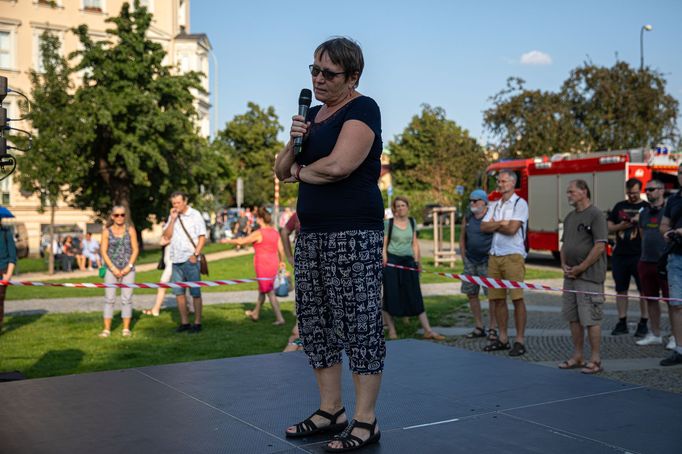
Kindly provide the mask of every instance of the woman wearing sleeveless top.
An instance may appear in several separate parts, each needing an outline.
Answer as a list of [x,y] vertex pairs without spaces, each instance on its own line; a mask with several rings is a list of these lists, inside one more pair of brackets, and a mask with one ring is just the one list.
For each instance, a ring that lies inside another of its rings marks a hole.
[[[107,268],[105,279],[105,283],[134,283],[135,279],[134,264],[138,256],[139,250],[135,228],[127,224],[125,207],[114,205],[108,226],[103,232],[101,246],[102,256]],[[123,322],[122,336],[127,337],[131,336],[130,325],[132,314],[132,288],[121,289],[121,315]],[[104,320],[104,330],[98,335],[103,338],[109,337],[111,333],[111,324],[113,316],[116,293],[116,288],[106,288],[105,293]]]
[[444,340],[443,336],[432,330],[425,311],[419,280],[419,272],[385,266],[391,264],[421,269],[420,261],[420,250],[414,223],[409,216],[409,203],[407,198],[399,196],[393,199],[392,206],[394,217],[392,221],[385,221],[385,230],[383,251],[384,271],[384,298],[383,302],[384,318],[388,327],[390,339],[398,339],[393,317],[412,316],[418,316],[424,332],[423,337],[427,339]]
[[281,313],[278,300],[274,292],[274,279],[281,265],[283,266],[285,257],[282,242],[278,231],[271,226],[272,219],[270,214],[263,206],[256,211],[256,221],[259,228],[246,237],[231,239],[224,239],[220,242],[241,246],[253,244],[255,252],[254,259],[254,265],[257,278],[262,279],[258,281],[259,295],[254,311],[246,310],[245,315],[255,321],[259,320],[261,308],[265,300],[266,294],[272,306],[276,317],[275,325],[283,325],[285,321]]

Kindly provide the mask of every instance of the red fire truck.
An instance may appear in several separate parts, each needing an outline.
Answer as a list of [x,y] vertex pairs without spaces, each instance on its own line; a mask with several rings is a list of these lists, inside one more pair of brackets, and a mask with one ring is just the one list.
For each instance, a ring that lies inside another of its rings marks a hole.
[[642,191],[645,198],[644,185],[653,178],[663,181],[667,195],[678,188],[677,168],[682,159],[682,155],[678,153],[661,153],[655,150],[633,149],[629,150],[574,154],[560,154],[550,157],[544,156],[530,159],[504,160],[491,164],[487,169],[487,178],[484,184],[491,200],[498,200],[500,195],[496,190],[496,177],[500,170],[505,169],[513,170],[517,174],[516,193],[528,201],[529,207],[528,242],[531,249],[550,251],[558,258],[563,219],[572,208],[568,204],[565,192],[569,181],[580,178],[586,181],[590,188],[594,205],[608,212],[617,202],[625,199],[625,182],[630,178],[636,178],[643,182]]

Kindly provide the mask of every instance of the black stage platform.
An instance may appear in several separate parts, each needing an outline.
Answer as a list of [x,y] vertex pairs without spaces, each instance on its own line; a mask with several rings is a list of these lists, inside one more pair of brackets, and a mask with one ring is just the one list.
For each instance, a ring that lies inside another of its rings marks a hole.
[[[283,436],[286,426],[303,418],[317,408],[318,399],[313,377],[302,352],[296,352],[177,364],[0,384],[0,453],[278,453],[321,452],[325,437],[289,441]],[[377,412],[382,433],[381,443],[361,452],[404,453],[670,453],[682,453],[682,395],[666,393],[604,379],[421,341],[406,340],[388,343],[388,358]],[[353,402],[351,375],[344,369],[345,406],[352,412]]]

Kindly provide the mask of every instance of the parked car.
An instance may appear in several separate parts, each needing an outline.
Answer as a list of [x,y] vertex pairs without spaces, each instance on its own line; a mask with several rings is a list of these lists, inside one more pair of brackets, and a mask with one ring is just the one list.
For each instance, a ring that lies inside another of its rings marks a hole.
[[439,204],[428,204],[424,206],[423,215],[423,224],[424,226],[433,224],[433,209],[435,208],[439,208],[442,206]]
[[17,254],[17,258],[26,258],[29,254],[29,241],[28,232],[24,222],[16,222],[6,221],[2,224],[9,229],[13,235],[15,241]]

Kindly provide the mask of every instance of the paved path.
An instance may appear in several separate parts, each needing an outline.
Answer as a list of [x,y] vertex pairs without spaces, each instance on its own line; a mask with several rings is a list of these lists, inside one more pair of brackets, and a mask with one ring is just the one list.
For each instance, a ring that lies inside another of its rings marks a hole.
[[[682,392],[682,367],[663,368],[657,363],[668,354],[663,346],[640,347],[635,345],[633,335],[611,336],[609,332],[618,319],[615,303],[611,297],[605,305],[602,341],[602,348],[606,372],[602,375],[628,382],[675,392]],[[549,367],[554,367],[570,355],[572,345],[568,329],[560,314],[560,296],[554,293],[528,291],[525,298],[528,305],[527,354],[517,359],[532,362]],[[103,297],[82,297],[84,298],[44,299],[6,301],[6,314],[11,315],[38,313],[60,313],[101,311]],[[472,328],[472,320],[467,310],[453,314],[453,326],[433,327],[447,337],[446,344],[480,352],[487,341],[479,339],[471,340],[463,338]],[[255,290],[209,293],[204,293],[205,304],[218,304],[229,303],[238,304],[255,302],[257,294]],[[455,280],[449,281],[444,278],[443,283],[423,284],[422,291],[425,296],[460,296],[460,282]],[[134,296],[134,306],[137,310],[151,307],[156,295],[138,295]],[[638,301],[634,299],[630,303],[629,317],[631,334],[639,317]],[[209,255],[209,259],[214,260],[252,253],[247,251],[225,251]],[[38,274],[21,275],[21,280],[43,280],[58,277]],[[549,279],[541,282],[554,287],[561,287],[562,279]],[[663,310],[663,333],[669,332],[667,310]],[[175,306],[175,299],[171,296],[166,296],[164,308]],[[605,287],[609,294],[615,292],[610,275]],[[156,263],[138,266],[141,271],[155,269]],[[68,277],[81,277],[81,272],[73,272]],[[481,304],[487,312],[488,305],[485,301]],[[291,302],[292,296],[280,300]],[[504,356],[506,352],[489,353]],[[543,267],[551,267],[551,261],[547,262]],[[514,318],[510,312],[510,327]],[[82,276],[91,276],[93,273],[83,273]],[[565,373],[580,373],[574,370]]]

